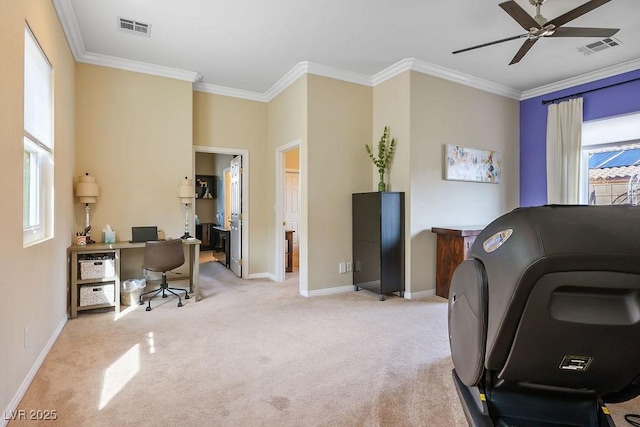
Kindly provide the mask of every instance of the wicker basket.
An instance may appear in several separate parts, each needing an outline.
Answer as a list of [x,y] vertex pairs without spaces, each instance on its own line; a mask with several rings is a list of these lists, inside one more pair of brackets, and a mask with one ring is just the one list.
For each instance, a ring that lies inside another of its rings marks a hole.
[[87,259],[78,261],[80,265],[80,280],[95,279],[111,277],[115,276],[115,259]]
[[115,301],[115,283],[96,283],[94,284],[88,284],[80,285],[79,290],[79,306],[87,306],[108,304],[113,305]]

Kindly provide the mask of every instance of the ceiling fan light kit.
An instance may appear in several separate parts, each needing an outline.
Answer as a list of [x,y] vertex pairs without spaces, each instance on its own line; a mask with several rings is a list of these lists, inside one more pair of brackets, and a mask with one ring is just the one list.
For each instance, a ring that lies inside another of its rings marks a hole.
[[547,0],[529,0],[530,4],[536,7],[536,15],[532,18],[515,0],[509,0],[498,5],[515,20],[527,33],[490,42],[455,51],[451,53],[456,54],[496,44],[521,38],[527,38],[511,61],[509,65],[518,63],[541,37],[589,37],[602,38],[611,37],[619,31],[619,29],[607,28],[563,27],[563,25],[607,3],[612,0],[592,0],[549,21],[541,14],[541,7]]

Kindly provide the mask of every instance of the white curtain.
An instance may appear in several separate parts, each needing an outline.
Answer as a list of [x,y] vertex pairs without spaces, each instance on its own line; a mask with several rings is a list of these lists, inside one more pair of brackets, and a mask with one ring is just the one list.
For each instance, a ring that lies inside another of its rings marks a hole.
[[546,144],[547,162],[547,204],[579,204],[581,136],[583,112],[583,98],[577,98],[557,104],[550,104],[548,108],[547,125],[547,140]]

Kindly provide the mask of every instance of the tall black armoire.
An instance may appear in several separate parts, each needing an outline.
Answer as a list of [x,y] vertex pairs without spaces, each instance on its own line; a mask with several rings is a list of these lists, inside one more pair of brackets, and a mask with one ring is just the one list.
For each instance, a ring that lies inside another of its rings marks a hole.
[[370,192],[352,194],[353,246],[353,259],[354,263],[353,282],[356,291],[362,288],[379,293],[381,302],[385,299],[385,295],[396,292],[403,297],[405,285],[404,249],[404,192]]

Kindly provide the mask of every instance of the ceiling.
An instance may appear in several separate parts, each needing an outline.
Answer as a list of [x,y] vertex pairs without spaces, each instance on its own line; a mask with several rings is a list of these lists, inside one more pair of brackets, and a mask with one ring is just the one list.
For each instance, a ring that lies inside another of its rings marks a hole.
[[[640,0],[613,0],[571,22],[565,26],[621,28],[614,37],[622,44],[586,56],[577,49],[600,39],[589,38],[542,38],[517,65],[508,65],[524,39],[511,41],[455,55],[452,51],[524,33],[523,29],[497,5],[504,0],[111,0],[53,0],[77,61],[137,70],[147,70],[193,81],[202,86],[259,96],[266,93],[299,63],[309,63],[329,74],[350,76],[353,80],[375,84],[376,78],[408,58],[414,58],[425,69],[453,75],[459,80],[475,80],[507,90],[523,99],[526,94],[563,81],[591,75],[602,78],[602,68],[611,75],[640,68]],[[582,4],[588,0],[548,0],[542,7],[542,14],[550,20]],[[119,30],[119,17],[150,24],[150,37],[142,37]],[[515,0],[528,13],[535,16],[535,8],[526,0]]]

